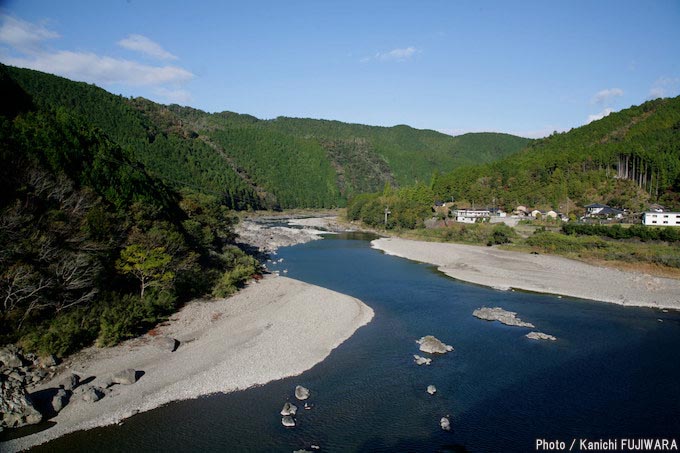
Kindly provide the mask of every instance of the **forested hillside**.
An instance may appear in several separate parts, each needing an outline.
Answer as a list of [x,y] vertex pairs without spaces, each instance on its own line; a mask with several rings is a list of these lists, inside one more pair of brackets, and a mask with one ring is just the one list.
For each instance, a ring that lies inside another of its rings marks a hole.
[[522,152],[486,165],[465,167],[437,176],[432,185],[435,196],[444,199],[453,198],[482,205],[495,203],[510,209],[518,205],[539,206],[565,211],[594,202],[604,202],[611,205],[636,211],[643,209],[649,201],[656,201],[670,208],[680,209],[680,97],[669,99],[658,99],[614,113],[600,120],[565,133],[558,133],[532,143]]
[[424,218],[431,215],[431,205],[434,200],[454,200],[458,206],[499,206],[509,211],[519,205],[582,214],[584,205],[600,202],[637,212],[647,209],[650,203],[657,202],[672,210],[680,210],[680,97],[671,99],[659,99],[612,114],[600,120],[565,133],[560,133],[532,143],[523,151],[488,164],[461,167],[447,173],[435,173],[429,186],[422,184],[353,197],[348,206],[348,217],[353,220],[362,220],[371,225],[382,225],[384,221],[384,208],[389,205],[391,212],[387,227],[414,228],[421,225]]
[[218,195],[229,208],[242,209],[342,206],[353,195],[382,188],[387,182],[394,186],[403,186],[430,179],[433,171],[447,172],[462,165],[493,161],[518,151],[526,146],[530,140],[504,134],[469,134],[453,137],[433,131],[415,129],[405,126],[387,128],[320,120],[284,118],[265,120],[229,112],[211,114],[187,107],[163,106],[141,98],[129,99],[113,95],[97,87],[30,70],[4,67],[7,74],[43,108],[63,109],[102,129],[109,139],[131,152],[153,173],[175,188],[191,187],[204,193]]
[[[149,173],[132,151],[113,142],[98,128],[91,126],[82,117],[63,107],[52,108],[24,91],[0,67],[0,96],[3,100],[0,115],[0,298],[0,343],[19,341],[28,350],[62,355],[96,341],[102,345],[113,344],[153,325],[190,297],[208,293],[227,295],[258,269],[257,262],[233,246],[232,217],[220,198],[186,190],[180,193]],[[132,125],[141,124],[134,111],[122,109],[118,118]]]

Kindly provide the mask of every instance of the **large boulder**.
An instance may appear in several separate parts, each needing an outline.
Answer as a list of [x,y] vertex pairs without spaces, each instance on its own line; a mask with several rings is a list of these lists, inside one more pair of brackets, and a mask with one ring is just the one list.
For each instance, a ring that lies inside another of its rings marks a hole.
[[174,352],[179,345],[179,341],[173,338],[165,336],[161,336],[155,338],[153,342],[154,346],[159,349],[170,352]]
[[298,385],[295,389],[295,397],[299,400],[304,400],[308,399],[310,395],[310,390],[302,386]]
[[39,423],[42,419],[42,415],[34,406],[21,381],[16,380],[0,374],[0,427],[5,428],[12,428]]
[[295,425],[295,421],[293,417],[291,416],[283,416],[282,419],[282,425],[286,427],[294,427]]
[[448,416],[447,416],[440,418],[440,425],[441,429],[445,431],[449,431],[451,430],[450,421]]
[[51,402],[51,406],[54,413],[58,413],[68,404],[69,400],[69,395],[66,390],[59,388],[57,392],[52,398]]
[[91,386],[85,389],[82,399],[87,402],[95,402],[101,399],[104,395],[104,394],[101,388]]
[[433,359],[427,358],[425,358],[418,355],[413,355],[415,363],[420,366],[423,365],[430,365],[432,360]]
[[430,335],[423,337],[416,341],[420,346],[419,349],[423,352],[430,353],[445,354],[445,353],[453,351],[453,347],[445,344],[435,337]]
[[484,307],[474,310],[473,315],[478,318],[489,321],[498,321],[504,324],[511,326],[534,328],[535,327],[532,323],[525,322],[518,318],[516,312],[507,311],[499,307],[490,308],[486,307]]
[[74,373],[70,373],[70,374],[66,376],[60,381],[59,386],[60,387],[67,391],[71,391],[77,387],[80,381],[80,377]]
[[535,340],[541,340],[556,341],[557,337],[542,332],[538,332],[534,331],[527,334],[526,335],[527,338]]
[[296,415],[297,410],[297,406],[296,406],[289,402],[286,402],[283,407],[280,413],[283,416],[292,416]]
[[136,370],[129,368],[131,369],[126,369],[119,372],[111,376],[111,382],[115,384],[129,385],[134,384],[137,380],[137,374]]
[[437,391],[436,387],[433,385],[428,385],[427,389],[427,393],[431,394],[429,395],[434,395]]

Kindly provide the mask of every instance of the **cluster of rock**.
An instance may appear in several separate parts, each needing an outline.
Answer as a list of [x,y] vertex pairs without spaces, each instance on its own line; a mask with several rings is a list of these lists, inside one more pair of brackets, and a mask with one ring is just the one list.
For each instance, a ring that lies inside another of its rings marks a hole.
[[[508,311],[498,307],[491,308],[483,307],[473,311],[473,316],[488,321],[498,321],[506,325],[531,328],[536,328],[532,323],[522,321],[521,319],[517,317],[517,313]],[[555,341],[557,337],[541,332],[534,331],[525,335],[527,338],[535,340],[544,340]]]
[[[44,419],[54,417],[68,405],[80,401],[92,403],[98,401],[111,391],[113,385],[133,385],[144,372],[129,368],[116,373],[103,380],[101,386],[87,385],[94,377],[83,381],[78,374],[66,373],[54,386],[29,393],[29,387],[33,388],[56,375],[56,359],[52,356],[39,358],[32,354],[24,354],[13,344],[0,349],[0,431],[5,428],[15,428],[38,423]],[[158,346],[168,349],[177,347],[176,340],[171,341],[160,341]]]
[[36,408],[34,403],[27,391],[27,387],[37,385],[46,379],[53,377],[55,373],[56,359],[52,356],[39,357],[32,353],[24,354],[16,345],[7,345],[0,349],[0,432],[5,428],[13,428],[38,423],[42,420],[43,416]]
[[[287,401],[280,412],[282,419],[282,425],[286,427],[296,427],[296,422],[295,417],[297,413],[298,409],[295,405]],[[301,401],[307,400],[310,395],[309,389],[299,385],[297,385],[294,392],[295,398]],[[304,408],[307,410],[312,408],[305,402]]]
[[235,230],[239,237],[238,242],[244,243],[257,248],[260,252],[269,253],[276,251],[279,247],[283,247],[306,243],[315,240],[320,239],[319,230],[303,228],[293,228],[277,226],[270,226],[252,221],[244,220],[237,225]]
[[[432,335],[427,335],[415,341],[419,346],[420,351],[430,354],[445,354],[454,350],[453,346],[444,343]],[[430,365],[433,359],[424,357],[418,355],[414,355],[414,362],[418,365]],[[449,415],[448,415],[440,419],[440,426],[442,430],[449,431],[451,430]],[[427,385],[426,392],[431,395],[433,395],[438,391],[434,385]]]
[[499,307],[490,308],[486,307],[482,307],[473,311],[473,316],[477,317],[477,318],[489,321],[497,321],[509,326],[513,326],[533,328],[535,327],[532,323],[525,322],[518,318],[516,312],[507,311]]

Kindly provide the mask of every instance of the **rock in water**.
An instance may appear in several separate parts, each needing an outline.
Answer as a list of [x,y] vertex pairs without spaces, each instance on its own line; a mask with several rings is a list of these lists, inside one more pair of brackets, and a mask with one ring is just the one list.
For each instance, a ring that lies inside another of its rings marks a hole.
[[297,409],[297,407],[289,402],[286,402],[283,407],[283,408],[280,413],[283,416],[292,416],[296,415]]
[[295,425],[295,421],[292,416],[283,416],[282,419],[282,425],[286,427],[294,427]]
[[427,389],[427,393],[429,393],[431,395],[435,394],[437,391],[436,387],[433,385],[428,385]]
[[154,339],[154,346],[161,350],[165,350],[170,352],[174,352],[178,346],[179,342],[175,339],[170,337],[165,336],[161,336]]
[[295,389],[295,397],[299,400],[305,400],[309,398],[310,392],[308,389],[302,386],[298,385]]
[[414,355],[414,362],[418,365],[430,365],[432,360],[433,359],[427,358],[425,358],[418,355]]
[[12,428],[39,423],[42,419],[40,412],[34,407],[21,382],[7,377],[0,373],[0,428]]
[[136,370],[132,369],[125,369],[111,376],[111,381],[114,383],[126,385],[134,384],[137,380],[136,375]]
[[444,354],[448,352],[453,351],[453,347],[449,345],[443,343],[434,336],[429,335],[423,337],[416,341],[420,346],[420,351],[430,353]]
[[537,340],[544,340],[555,341],[556,337],[553,336],[545,333],[539,332],[534,332],[536,331],[526,334],[526,338]]
[[483,307],[475,310],[472,315],[478,318],[489,321],[498,321],[504,324],[511,326],[525,327],[534,328],[535,326],[516,317],[517,313],[508,311],[498,307],[493,308]]
[[442,430],[449,431],[451,430],[450,421],[447,415],[446,417],[442,417],[440,420],[440,425]]

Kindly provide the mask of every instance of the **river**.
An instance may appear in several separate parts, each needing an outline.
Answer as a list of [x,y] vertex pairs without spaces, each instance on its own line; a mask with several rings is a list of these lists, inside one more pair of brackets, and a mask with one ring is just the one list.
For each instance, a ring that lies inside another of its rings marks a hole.
[[[326,360],[301,375],[238,392],[173,403],[126,420],[124,424],[71,434],[39,447],[35,451],[292,451],[318,444],[322,451],[381,451],[534,452],[537,439],[566,441],[568,447],[573,439],[680,438],[680,314],[536,294],[498,291],[452,280],[429,266],[386,255],[370,248],[369,235],[330,235],[326,239],[279,250],[277,269],[287,269],[287,276],[357,297],[374,309],[375,319],[335,350]],[[535,329],[558,337],[556,342],[529,340],[523,336],[530,330],[474,319],[474,308],[500,306],[537,325]],[[313,410],[299,410],[296,428],[283,428],[279,411],[298,383],[310,388]],[[412,361],[419,348],[415,340],[430,333],[456,349],[452,353],[435,357],[431,366],[417,367]],[[438,427],[441,416],[451,415],[452,432],[444,432]],[[431,383],[439,389],[433,397],[425,391]]]

